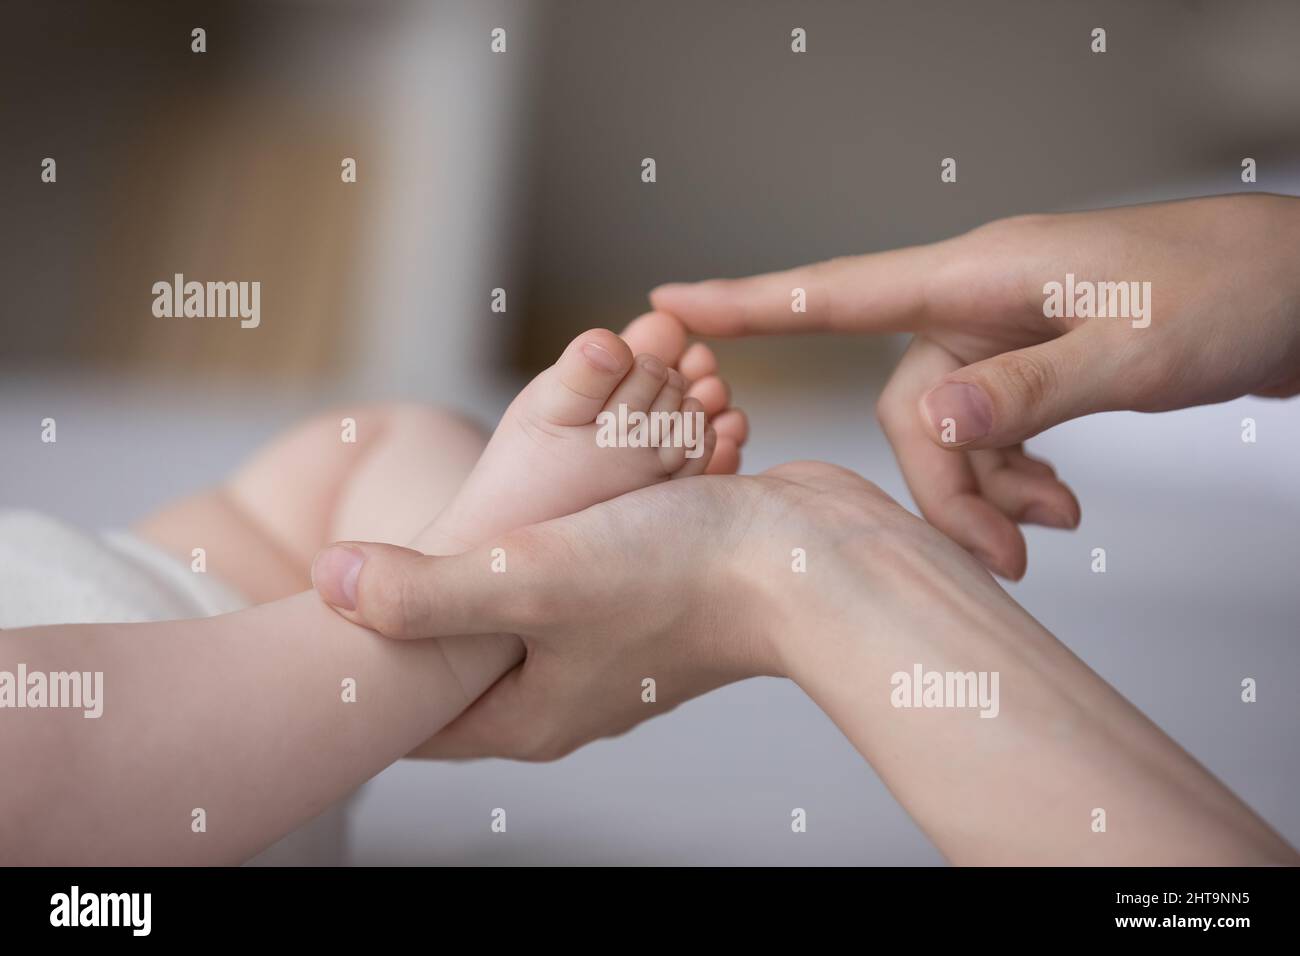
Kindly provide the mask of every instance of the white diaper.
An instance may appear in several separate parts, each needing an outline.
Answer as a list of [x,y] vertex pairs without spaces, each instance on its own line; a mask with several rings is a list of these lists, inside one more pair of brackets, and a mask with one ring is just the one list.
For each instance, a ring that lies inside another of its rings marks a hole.
[[[33,511],[0,511],[0,628],[7,629],[55,624],[141,622],[204,617],[239,610],[249,605],[238,593],[207,573],[199,573],[154,546],[124,531],[90,535],[51,517]],[[254,864],[333,865],[341,864],[345,845],[344,804],[340,804],[249,861]]]
[[0,511],[0,629],[67,623],[141,622],[202,617],[243,609],[248,603],[212,575],[196,573],[156,547],[122,531],[92,536],[46,515],[29,511]]

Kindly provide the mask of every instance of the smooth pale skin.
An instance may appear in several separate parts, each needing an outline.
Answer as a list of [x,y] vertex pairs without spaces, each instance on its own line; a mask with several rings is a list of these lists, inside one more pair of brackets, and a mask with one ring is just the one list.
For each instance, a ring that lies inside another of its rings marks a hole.
[[[661,286],[650,294],[654,308],[678,316],[692,332],[710,337],[789,333],[913,333],[913,341],[879,401],[877,413],[921,514],[1002,576],[1018,579],[1028,561],[1019,522],[1071,528],[1079,524],[1079,504],[1049,465],[1024,454],[1021,442],[1058,423],[1097,411],[1122,410],[1153,412],[1229,400],[1250,393],[1282,398],[1300,393],[1300,198],[1252,193],[1059,215],[1031,215],[996,221],[958,237],[927,245],[843,258],[766,275]],[[1151,282],[1151,326],[1137,329],[1126,319],[1051,319],[1044,317],[1044,284],[1064,281],[1068,272],[1082,280]],[[967,383],[986,395],[991,423],[983,438],[969,439],[968,422],[957,413],[956,443],[944,443],[939,425],[952,406],[935,399],[941,385]],[[807,313],[790,311],[793,288],[806,289]]]
[[[239,863],[306,821],[438,731],[522,658],[523,646],[511,634],[397,645],[344,621],[307,592],[312,555],[328,541],[345,535],[412,543],[427,554],[452,554],[517,525],[588,503],[592,494],[612,495],[642,480],[664,480],[663,470],[626,472],[638,455],[660,461],[657,449],[571,449],[556,458],[534,496],[520,492],[519,470],[536,477],[543,469],[497,444],[498,465],[484,458],[485,435],[457,416],[412,405],[347,407],[304,424],[272,442],[223,485],[164,507],[137,526],[136,533],[187,563],[196,544],[207,551],[208,571],[260,605],[243,612],[210,619],[142,625],[68,625],[0,631],[0,670],[104,672],[104,714],[86,721],[79,710],[0,710],[0,766],[17,769],[0,789],[0,862],[48,864]],[[596,340],[624,353],[616,383],[636,350],[680,367],[691,386],[685,407],[705,407],[718,418],[717,459],[696,458],[696,467],[735,468],[745,436],[744,414],[727,406],[728,392],[707,347],[689,349],[675,320],[651,314],[635,321],[620,340],[602,329],[582,334],[573,346]],[[206,810],[206,834],[191,831],[191,811]],[[354,421],[356,442],[340,441],[342,419]],[[592,489],[605,468],[623,485]],[[356,703],[343,702],[343,680],[356,681]],[[507,438],[518,437],[518,423],[506,421]]]
[[[444,642],[397,644],[347,622],[323,607],[312,592],[218,618],[131,625],[65,625],[0,632],[0,669],[11,670],[22,660],[30,671],[103,670],[105,711],[100,720],[84,720],[80,710],[7,710],[1,712],[0,755],[5,781],[0,790],[0,862],[10,865],[156,865],[241,862],[313,817],[411,749],[459,712],[497,676],[493,666],[477,675],[449,668]],[[341,680],[347,676],[357,680],[357,704],[342,703]],[[206,809],[207,833],[191,833],[191,809]]]
[[[967,553],[854,473],[820,463],[796,463],[755,476],[708,476],[647,488],[568,517],[512,532],[498,543],[512,556],[509,575],[488,574],[488,549],[437,559],[387,545],[348,545],[366,555],[357,581],[356,610],[340,610],[409,646],[441,634],[512,632],[524,639],[528,657],[429,744],[426,754],[445,757],[497,755],[550,760],[730,681],[761,674],[790,676],[827,712],[948,859],[960,864],[1296,864],[1297,853],[1224,786],[1019,607]],[[894,709],[889,676],[918,662],[928,670],[999,671],[1001,707],[996,719],[981,719],[975,710]],[[340,600],[330,573],[332,549],[317,560],[317,587],[327,599]],[[648,674],[657,678],[658,705],[641,701],[640,680]],[[807,573],[791,572],[791,549],[807,551]],[[1092,832],[1092,810],[1107,810],[1107,833]]]
[[[79,710],[0,710],[0,863],[41,865],[230,864],[242,862],[322,811],[444,726],[519,658],[515,639],[464,638],[402,646],[342,620],[309,591],[311,554],[333,537],[352,533],[405,542],[451,498],[480,455],[485,437],[466,421],[428,409],[401,405],[357,406],[315,419],[277,439],[220,487],[167,506],[141,523],[136,533],[186,562],[197,543],[207,548],[208,571],[260,604],[246,611],[205,619],[144,624],[76,624],[0,631],[0,669],[103,671],[104,716],[88,721]],[[357,444],[339,442],[341,417],[357,420]],[[207,833],[191,832],[191,812],[205,809]],[[356,680],[356,703],[343,703],[343,679]],[[435,536],[421,545],[438,550]]]

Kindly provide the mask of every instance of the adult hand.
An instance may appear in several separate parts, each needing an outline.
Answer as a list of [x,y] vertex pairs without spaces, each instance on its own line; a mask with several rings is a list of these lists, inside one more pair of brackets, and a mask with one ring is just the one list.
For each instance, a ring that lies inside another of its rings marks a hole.
[[[1050,466],[1025,455],[1020,442],[1060,422],[1094,412],[1126,409],[1151,412],[1222,401],[1250,393],[1282,397],[1300,393],[1300,277],[1295,251],[1300,245],[1300,199],[1258,194],[1156,204],[1082,213],[1017,217],[988,224],[960,237],[924,246],[841,259],[757,277],[662,286],[650,293],[654,308],[677,315],[695,334],[715,336],[800,332],[913,332],[916,336],[878,403],[878,416],[917,504],[924,516],[1003,576],[1019,579],[1026,566],[1025,544],[1016,522],[1073,528],[1079,521],[1078,503]],[[1045,317],[1046,284],[1067,284],[1069,274],[1078,282],[1150,283],[1145,318],[1129,302],[1129,318]],[[806,313],[791,311],[794,289],[805,290]]]
[[[940,537],[873,486],[852,472],[818,463],[796,463],[756,476],[715,476],[662,483],[562,518],[513,532],[489,546],[451,557],[428,557],[402,547],[350,543],[366,555],[356,586],[356,610],[338,612],[391,638],[415,638],[503,632],[519,634],[527,648],[526,659],[414,755],[444,758],[499,756],[531,760],[555,759],[596,738],[613,735],[721,685],[747,677],[788,673],[780,641],[808,631],[824,602],[802,603],[796,618],[789,604],[810,575],[791,572],[793,548],[802,548],[819,571],[819,593],[833,603],[836,584],[867,598],[875,586],[852,576],[833,554],[845,547],[865,556],[883,547],[883,529],[898,523]],[[492,573],[494,548],[504,548],[507,572]],[[336,584],[316,574],[316,587],[328,602]],[[646,678],[654,680],[655,702],[644,700]],[[318,556],[318,573],[333,566]]]
[[[351,545],[366,553],[349,618],[398,639],[517,632],[527,645],[527,658],[421,750],[420,756],[554,759],[593,739],[617,733],[723,683],[760,673],[792,677],[844,732],[943,853],[955,863],[1193,864],[1296,863],[1296,854],[1266,824],[1021,609],[967,553],[856,475],[827,465],[800,462],[753,477],[709,476],[664,483],[504,537],[507,573],[493,573],[489,548],[450,557],[429,557],[386,545]],[[923,668],[944,681],[975,679],[962,696],[923,703],[915,689],[900,698],[899,681]],[[1111,814],[1114,837],[1099,840],[1089,821],[1099,804]],[[332,561],[318,558],[316,587],[326,599],[341,582],[324,579]],[[655,680],[656,702],[643,697],[646,677]]]

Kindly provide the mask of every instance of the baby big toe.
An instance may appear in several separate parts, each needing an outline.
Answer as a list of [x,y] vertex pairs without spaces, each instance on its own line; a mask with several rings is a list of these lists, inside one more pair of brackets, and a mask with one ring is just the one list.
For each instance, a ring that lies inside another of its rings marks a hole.
[[591,423],[624,379],[632,365],[632,354],[625,342],[610,330],[599,329],[586,332],[574,339],[556,363],[540,377],[536,409],[545,420],[557,425],[575,426]]

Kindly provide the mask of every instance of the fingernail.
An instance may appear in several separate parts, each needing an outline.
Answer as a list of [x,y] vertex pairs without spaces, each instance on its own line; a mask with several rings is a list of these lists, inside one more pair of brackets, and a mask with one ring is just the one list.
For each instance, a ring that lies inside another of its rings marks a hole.
[[1023,522],[1056,528],[1066,529],[1074,527],[1073,519],[1042,504],[1032,504],[1023,511],[1021,518]]
[[620,371],[622,367],[619,361],[607,350],[593,342],[583,344],[582,352],[589,362],[599,369],[609,372],[615,372]]
[[355,610],[357,601],[357,582],[364,560],[363,552],[347,546],[333,546],[319,553],[313,563],[311,574],[313,586],[328,604],[346,610]]
[[923,407],[933,429],[943,443],[958,445],[967,443],[987,435],[991,429],[992,411],[990,400],[979,387],[964,382],[949,382],[937,386],[923,397]]

